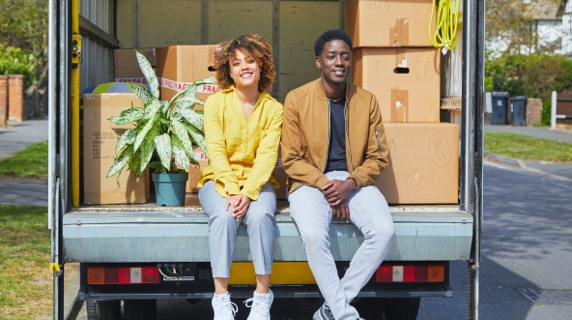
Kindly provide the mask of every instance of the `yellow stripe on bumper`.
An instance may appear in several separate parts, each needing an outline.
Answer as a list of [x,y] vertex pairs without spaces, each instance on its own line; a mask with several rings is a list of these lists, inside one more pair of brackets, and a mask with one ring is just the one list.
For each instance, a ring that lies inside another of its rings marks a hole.
[[[273,264],[271,278],[271,284],[316,284],[315,280],[307,262],[274,262]],[[231,267],[229,283],[233,285],[248,284],[256,284],[254,268],[252,262],[234,262]]]

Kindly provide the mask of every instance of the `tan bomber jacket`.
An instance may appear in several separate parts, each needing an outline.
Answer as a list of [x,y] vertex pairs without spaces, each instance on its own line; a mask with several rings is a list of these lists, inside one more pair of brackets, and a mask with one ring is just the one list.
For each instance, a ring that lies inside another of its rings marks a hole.
[[[322,85],[322,77],[292,91],[287,95],[284,106],[281,147],[281,154],[283,165],[288,176],[289,193],[293,191],[302,185],[317,187],[321,190],[329,180],[324,173],[327,162],[330,134],[329,103]],[[388,165],[388,150],[379,103],[373,94],[348,82],[346,82],[346,155],[350,177],[354,179],[358,187],[374,184],[375,180]]]

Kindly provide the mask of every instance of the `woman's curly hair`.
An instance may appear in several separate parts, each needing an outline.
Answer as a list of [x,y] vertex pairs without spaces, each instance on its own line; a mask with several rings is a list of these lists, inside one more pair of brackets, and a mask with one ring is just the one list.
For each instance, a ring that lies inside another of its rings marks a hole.
[[235,84],[230,75],[230,59],[234,56],[235,50],[239,49],[247,52],[254,58],[261,70],[260,79],[258,86],[258,91],[270,90],[273,84],[276,72],[275,71],[272,52],[272,47],[267,40],[256,34],[249,33],[241,36],[233,40],[222,42],[217,49],[215,56],[216,79],[217,83],[221,89],[226,89]]

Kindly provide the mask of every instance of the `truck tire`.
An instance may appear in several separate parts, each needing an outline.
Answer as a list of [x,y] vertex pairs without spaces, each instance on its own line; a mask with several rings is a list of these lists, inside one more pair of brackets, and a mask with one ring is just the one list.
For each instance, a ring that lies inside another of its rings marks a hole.
[[87,300],[86,305],[88,320],[121,320],[121,308],[119,300],[101,301],[91,300]]
[[420,299],[422,299],[418,297],[416,298],[391,298],[385,299],[384,304],[384,312],[386,320],[415,320],[417,317],[420,305]]
[[157,320],[157,300],[124,300],[124,320]]

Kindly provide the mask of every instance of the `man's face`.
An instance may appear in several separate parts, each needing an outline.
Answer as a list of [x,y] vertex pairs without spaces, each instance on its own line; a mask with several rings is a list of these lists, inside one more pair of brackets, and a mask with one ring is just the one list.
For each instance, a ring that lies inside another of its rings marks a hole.
[[341,40],[333,40],[326,43],[320,56],[316,58],[316,64],[319,69],[321,69],[321,73],[326,82],[333,84],[340,84],[345,83],[346,77],[349,75],[351,67],[351,50],[345,41]]

